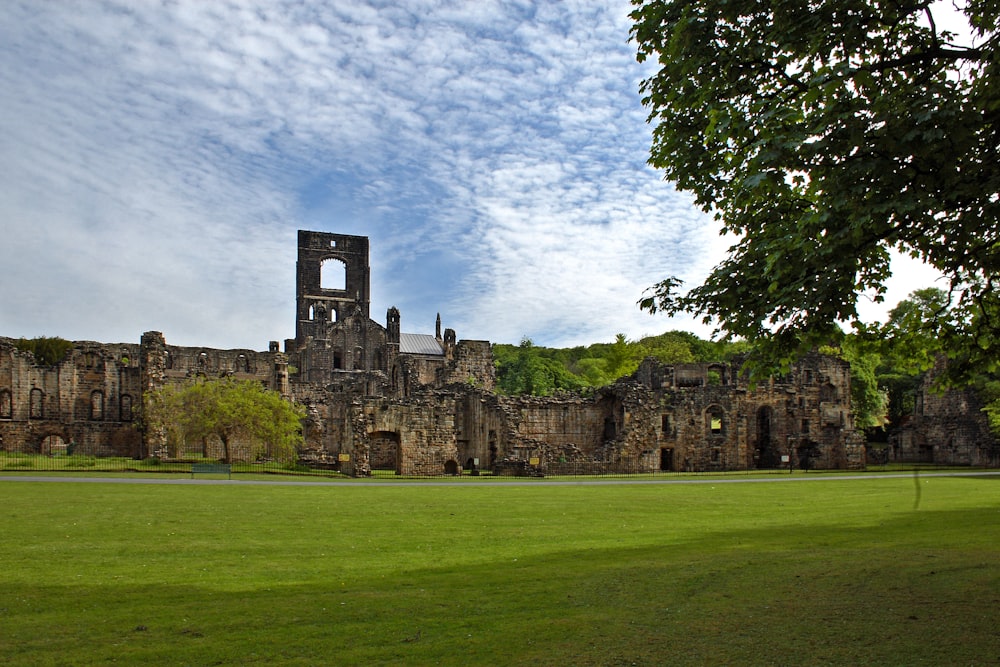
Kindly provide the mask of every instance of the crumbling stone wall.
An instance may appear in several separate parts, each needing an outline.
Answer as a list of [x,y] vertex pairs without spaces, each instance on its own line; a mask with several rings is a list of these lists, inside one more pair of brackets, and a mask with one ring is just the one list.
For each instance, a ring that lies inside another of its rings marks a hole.
[[435,386],[442,387],[453,384],[465,383],[487,392],[495,392],[496,378],[491,345],[488,341],[468,340],[462,340],[457,343],[447,357],[447,362],[436,371]]
[[134,428],[142,395],[139,371],[139,346],[132,344],[102,344],[88,341],[76,342],[67,355],[53,366],[40,365],[31,353],[18,350],[14,339],[0,337],[0,442],[5,451],[51,453],[54,446],[59,453],[114,455],[136,455],[138,439]]
[[940,359],[933,370],[926,374],[918,391],[914,413],[901,428],[890,434],[891,459],[903,462],[925,462],[949,465],[1000,466],[1000,444],[990,429],[987,417],[982,411],[983,402],[974,391],[955,389],[942,390],[934,385],[945,369],[945,361]]
[[503,418],[506,423],[503,431],[504,458],[524,459],[539,458],[542,462],[575,461],[594,458],[604,440],[608,410],[607,406],[591,397],[566,394],[552,397],[501,397]]

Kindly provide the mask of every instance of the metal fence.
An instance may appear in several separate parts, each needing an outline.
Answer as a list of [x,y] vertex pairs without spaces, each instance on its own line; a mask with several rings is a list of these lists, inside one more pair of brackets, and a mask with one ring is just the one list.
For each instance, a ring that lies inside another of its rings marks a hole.
[[[373,469],[368,477],[375,479],[466,479],[517,478],[521,479],[546,478],[654,478],[694,476],[701,477],[717,475],[790,473],[789,469],[777,470],[725,470],[691,473],[650,470],[647,462],[637,458],[612,462],[588,461],[536,464],[526,461],[509,461],[497,464],[492,470],[464,470],[454,475],[401,475],[391,469]],[[217,462],[211,460],[191,458],[172,460],[151,458],[142,460],[122,457],[104,457],[73,455],[45,455],[0,451],[0,474],[97,473],[133,473],[177,475],[191,474],[193,465]],[[312,468],[301,463],[285,463],[273,461],[235,462],[229,467],[233,476],[248,478],[255,475],[272,476],[281,475],[347,480],[347,476],[336,470]],[[883,465],[869,465],[867,470],[880,472],[943,469],[933,464],[909,463],[891,463]],[[796,469],[794,474],[813,474],[838,471],[820,471],[808,472]],[[970,469],[951,467],[960,470]]]

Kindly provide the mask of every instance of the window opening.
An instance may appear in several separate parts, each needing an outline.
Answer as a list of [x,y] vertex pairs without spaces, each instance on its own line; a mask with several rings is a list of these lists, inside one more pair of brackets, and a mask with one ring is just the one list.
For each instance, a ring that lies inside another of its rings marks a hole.
[[99,390],[96,390],[91,393],[90,420],[102,420],[104,415],[104,396],[103,392]]
[[343,261],[333,258],[322,261],[321,267],[320,284],[321,289],[342,291],[346,290],[346,265]]
[[29,417],[32,419],[39,419],[43,418],[43,394],[41,390],[37,388],[33,388],[30,393],[29,408]]
[[706,425],[711,435],[722,435],[724,432],[724,412],[719,406],[711,406],[706,411]]

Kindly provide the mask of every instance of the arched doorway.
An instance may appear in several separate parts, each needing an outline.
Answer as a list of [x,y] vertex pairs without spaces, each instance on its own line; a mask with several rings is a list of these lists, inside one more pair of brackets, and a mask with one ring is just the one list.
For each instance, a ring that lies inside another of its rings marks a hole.
[[757,445],[754,455],[756,468],[778,468],[780,461],[780,455],[776,450],[772,435],[773,409],[769,406],[762,406],[757,412]]
[[451,460],[446,461],[444,466],[445,474],[450,475],[459,475],[459,468],[458,464],[455,460],[449,459]]
[[390,470],[399,474],[401,461],[399,460],[400,438],[398,432],[376,431],[369,434],[369,462],[372,470]]
[[51,434],[44,437],[41,441],[39,447],[39,452],[44,455],[53,456],[59,456],[68,454],[68,444],[60,434]]
[[665,447],[660,449],[660,457],[659,470],[664,472],[673,471],[674,449]]

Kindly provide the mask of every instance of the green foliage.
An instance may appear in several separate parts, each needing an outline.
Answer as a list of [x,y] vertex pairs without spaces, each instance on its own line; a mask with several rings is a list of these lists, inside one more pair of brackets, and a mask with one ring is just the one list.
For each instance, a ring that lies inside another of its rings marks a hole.
[[28,339],[22,337],[15,342],[16,348],[23,352],[29,352],[33,354],[38,364],[44,366],[53,366],[62,361],[73,348],[73,343],[58,337],[39,337]]
[[882,361],[881,355],[875,350],[867,349],[859,343],[855,336],[845,336],[839,347],[820,347],[819,352],[839,357],[850,363],[851,389],[851,401],[855,428],[862,429],[884,426],[887,422],[889,395],[880,385],[877,370]]
[[954,328],[954,324],[947,293],[937,288],[927,288],[913,291],[890,311],[888,321],[878,333],[883,342],[882,351],[888,365],[897,373],[919,374],[931,370],[939,354],[946,354],[945,341],[949,339],[948,332]]
[[844,0],[764,3],[747,0],[634,0],[632,35],[640,61],[654,60],[659,69],[640,86],[654,128],[650,162],[712,214],[736,240],[727,257],[702,284],[685,291],[680,279],[668,278],[653,287],[639,303],[644,310],[695,313],[716,324],[724,335],[755,342],[751,364],[756,378],[783,371],[799,355],[836,339],[838,322],[857,323],[856,303],[862,294],[884,295],[891,248],[924,260],[949,278],[954,325],[940,332],[954,378],[963,379],[1000,365],[1000,291],[992,285],[1000,263],[1000,125],[1000,59],[997,55],[998,3],[972,2],[960,6],[976,31],[977,48],[959,46],[931,20],[936,9],[929,3],[897,3]]
[[628,341],[624,334],[618,333],[613,343],[599,343],[571,348],[548,348],[535,346],[530,339],[524,338],[520,345],[494,344],[493,351],[497,372],[498,391],[511,395],[548,395],[557,391],[579,391],[606,385],[635,372],[640,362],[648,356],[667,364],[728,360],[748,349],[744,343],[703,341],[690,332],[673,331],[635,341]]
[[168,385],[146,395],[146,418],[148,427],[165,429],[173,442],[200,441],[215,436],[222,440],[225,461],[231,461],[230,444],[236,438],[251,441],[255,447],[255,455],[286,461],[293,460],[302,441],[301,420],[305,415],[305,408],[287,401],[277,393],[265,389],[259,382],[227,378],[216,380],[199,380],[185,385]]
[[556,358],[557,354],[546,348],[536,348],[528,338],[524,338],[518,347],[498,344],[494,346],[494,360],[497,367],[497,387],[499,392],[514,395],[524,394],[541,396],[550,395],[557,391],[578,391],[586,386],[583,380],[574,375]]

